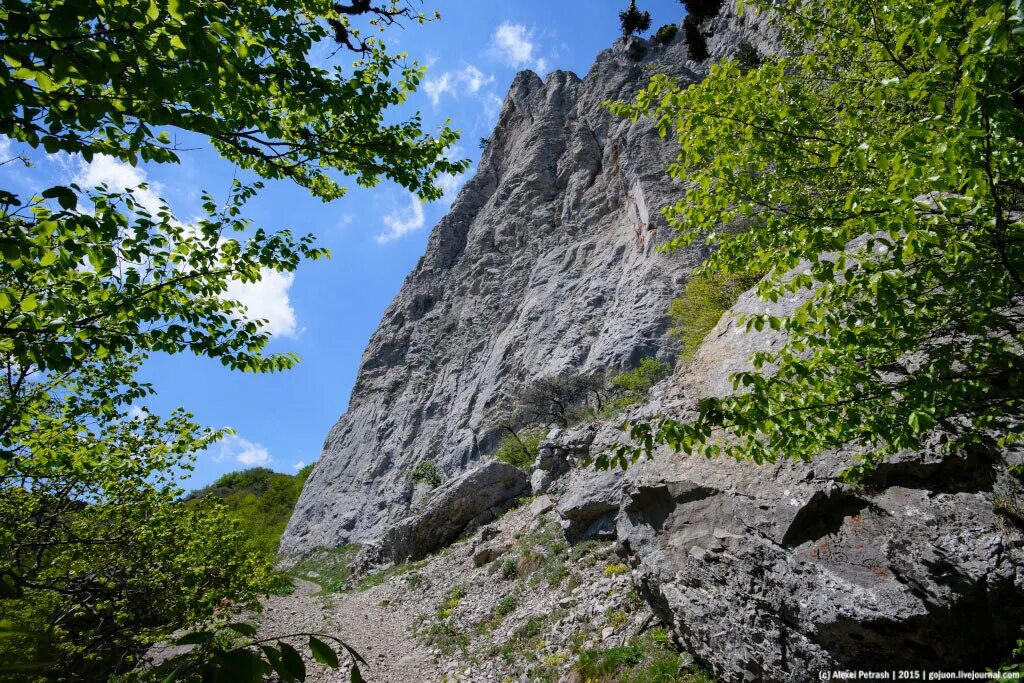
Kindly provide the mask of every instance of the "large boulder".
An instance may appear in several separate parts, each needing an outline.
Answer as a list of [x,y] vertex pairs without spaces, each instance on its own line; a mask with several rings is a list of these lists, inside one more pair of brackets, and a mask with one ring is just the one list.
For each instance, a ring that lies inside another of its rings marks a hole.
[[421,511],[388,528],[372,550],[373,562],[403,562],[421,559],[431,553],[452,543],[466,531],[491,521],[513,504],[516,499],[529,493],[529,481],[522,471],[510,465],[496,461],[490,461],[446,483],[437,489]]

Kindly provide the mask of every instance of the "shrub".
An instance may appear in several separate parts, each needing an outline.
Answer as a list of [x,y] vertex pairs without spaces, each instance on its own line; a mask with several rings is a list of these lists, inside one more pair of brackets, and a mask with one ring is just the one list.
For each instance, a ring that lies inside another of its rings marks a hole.
[[703,339],[717,323],[721,317],[736,301],[742,293],[756,284],[760,278],[755,275],[738,276],[730,278],[717,274],[696,276],[688,282],[681,296],[672,301],[668,312],[675,322],[671,332],[681,340],[683,347],[680,358],[685,361],[692,360]]
[[435,462],[428,460],[424,460],[417,464],[410,474],[411,480],[415,483],[421,483],[433,489],[440,485],[443,480],[442,476]]
[[540,443],[546,434],[546,430],[538,429],[528,429],[517,432],[510,431],[501,441],[495,453],[495,457],[502,462],[512,465],[526,471],[530,471],[536,458]]
[[689,58],[694,61],[701,62],[707,59],[710,55],[708,51],[706,40],[699,28],[699,20],[695,19],[693,15],[687,15],[683,21],[683,25],[684,35],[687,43]]
[[668,44],[675,38],[678,32],[678,26],[675,24],[667,24],[658,29],[652,41],[655,44]]
[[465,650],[468,646],[470,641],[469,636],[448,620],[444,620],[431,625],[423,633],[424,638],[428,644],[436,647],[444,654],[452,654],[459,650]]
[[640,12],[636,6],[636,0],[631,0],[630,5],[627,9],[619,13],[619,17],[623,35],[624,37],[628,37],[636,33],[642,33],[647,31],[650,27],[651,20],[649,12]]
[[627,565],[620,563],[606,567],[603,572],[604,576],[611,577],[621,575],[626,573],[630,570]]
[[757,48],[747,41],[742,41],[737,47],[735,58],[742,69],[750,69],[759,67],[763,62],[763,57]]
[[514,593],[510,593],[500,600],[497,604],[494,611],[496,615],[502,617],[506,616],[514,611],[518,605],[518,596]]
[[500,573],[502,577],[507,580],[515,579],[518,575],[518,566],[516,561],[510,558],[503,561],[500,566]]
[[611,386],[624,392],[639,395],[646,395],[653,385],[670,374],[672,367],[650,356],[641,360],[639,366],[632,370],[615,375],[611,380]]

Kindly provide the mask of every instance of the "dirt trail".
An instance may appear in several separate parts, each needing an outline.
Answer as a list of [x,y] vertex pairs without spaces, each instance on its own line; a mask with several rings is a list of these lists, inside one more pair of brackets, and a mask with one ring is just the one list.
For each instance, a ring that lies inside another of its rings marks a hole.
[[[441,680],[434,654],[412,636],[409,620],[396,611],[383,608],[376,590],[342,594],[320,594],[320,587],[308,581],[296,580],[294,593],[286,596],[273,596],[265,603],[259,637],[298,632],[319,632],[336,636],[346,641],[364,657],[367,663],[359,668],[369,683],[421,683]],[[307,660],[308,679],[311,683],[348,682],[349,678],[347,667],[335,672]]]

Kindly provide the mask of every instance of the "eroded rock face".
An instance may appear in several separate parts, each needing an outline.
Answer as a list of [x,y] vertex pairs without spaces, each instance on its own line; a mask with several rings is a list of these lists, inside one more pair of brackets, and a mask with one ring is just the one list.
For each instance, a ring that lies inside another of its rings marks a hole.
[[[517,74],[475,175],[463,188],[447,216],[433,229],[427,251],[389,308],[366,349],[348,410],[326,437],[323,454],[307,483],[281,543],[281,554],[294,557],[317,547],[371,541],[408,512],[414,493],[408,474],[421,460],[434,460],[446,476],[456,476],[492,450],[499,438],[491,416],[528,381],[569,367],[583,370],[625,367],[648,355],[672,356],[665,311],[703,252],[702,246],[667,256],[653,249],[668,233],[659,209],[679,198],[682,188],[665,174],[676,150],[674,143],[660,139],[650,121],[632,123],[613,116],[600,104],[607,100],[628,100],[656,73],[667,73],[692,82],[704,66],[688,61],[686,43],[679,37],[668,46],[652,46],[640,39],[621,41],[601,54],[585,78],[559,70],[542,79],[530,71]],[[727,3],[711,46],[713,56],[729,53],[742,36],[763,47],[775,33],[752,13],[737,19],[734,3]]]

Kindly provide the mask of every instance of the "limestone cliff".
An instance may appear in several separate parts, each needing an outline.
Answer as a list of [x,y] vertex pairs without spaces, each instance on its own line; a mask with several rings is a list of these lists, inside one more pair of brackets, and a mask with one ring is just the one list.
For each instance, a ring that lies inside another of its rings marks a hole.
[[[601,102],[630,98],[657,72],[695,81],[702,66],[687,60],[687,47],[681,36],[667,45],[652,46],[640,39],[621,40],[600,55],[585,78],[555,70],[543,80],[528,70],[516,76],[476,172],[431,235],[426,252],[384,315],[365,352],[348,411],[328,434],[321,458],[303,492],[281,546],[283,555],[297,555],[316,547],[371,540],[408,512],[415,493],[409,474],[420,461],[432,460],[449,478],[488,454],[497,443],[492,413],[528,380],[569,367],[585,370],[626,366],[643,356],[670,353],[665,312],[669,302],[703,254],[698,249],[666,256],[653,247],[667,235],[660,208],[679,197],[681,190],[664,172],[673,155],[673,144],[660,139],[649,122],[632,123],[612,117]],[[763,47],[770,42],[770,29],[752,13],[740,18],[728,3],[720,17],[710,20],[716,36],[709,41],[712,59],[734,50],[741,38]]]

